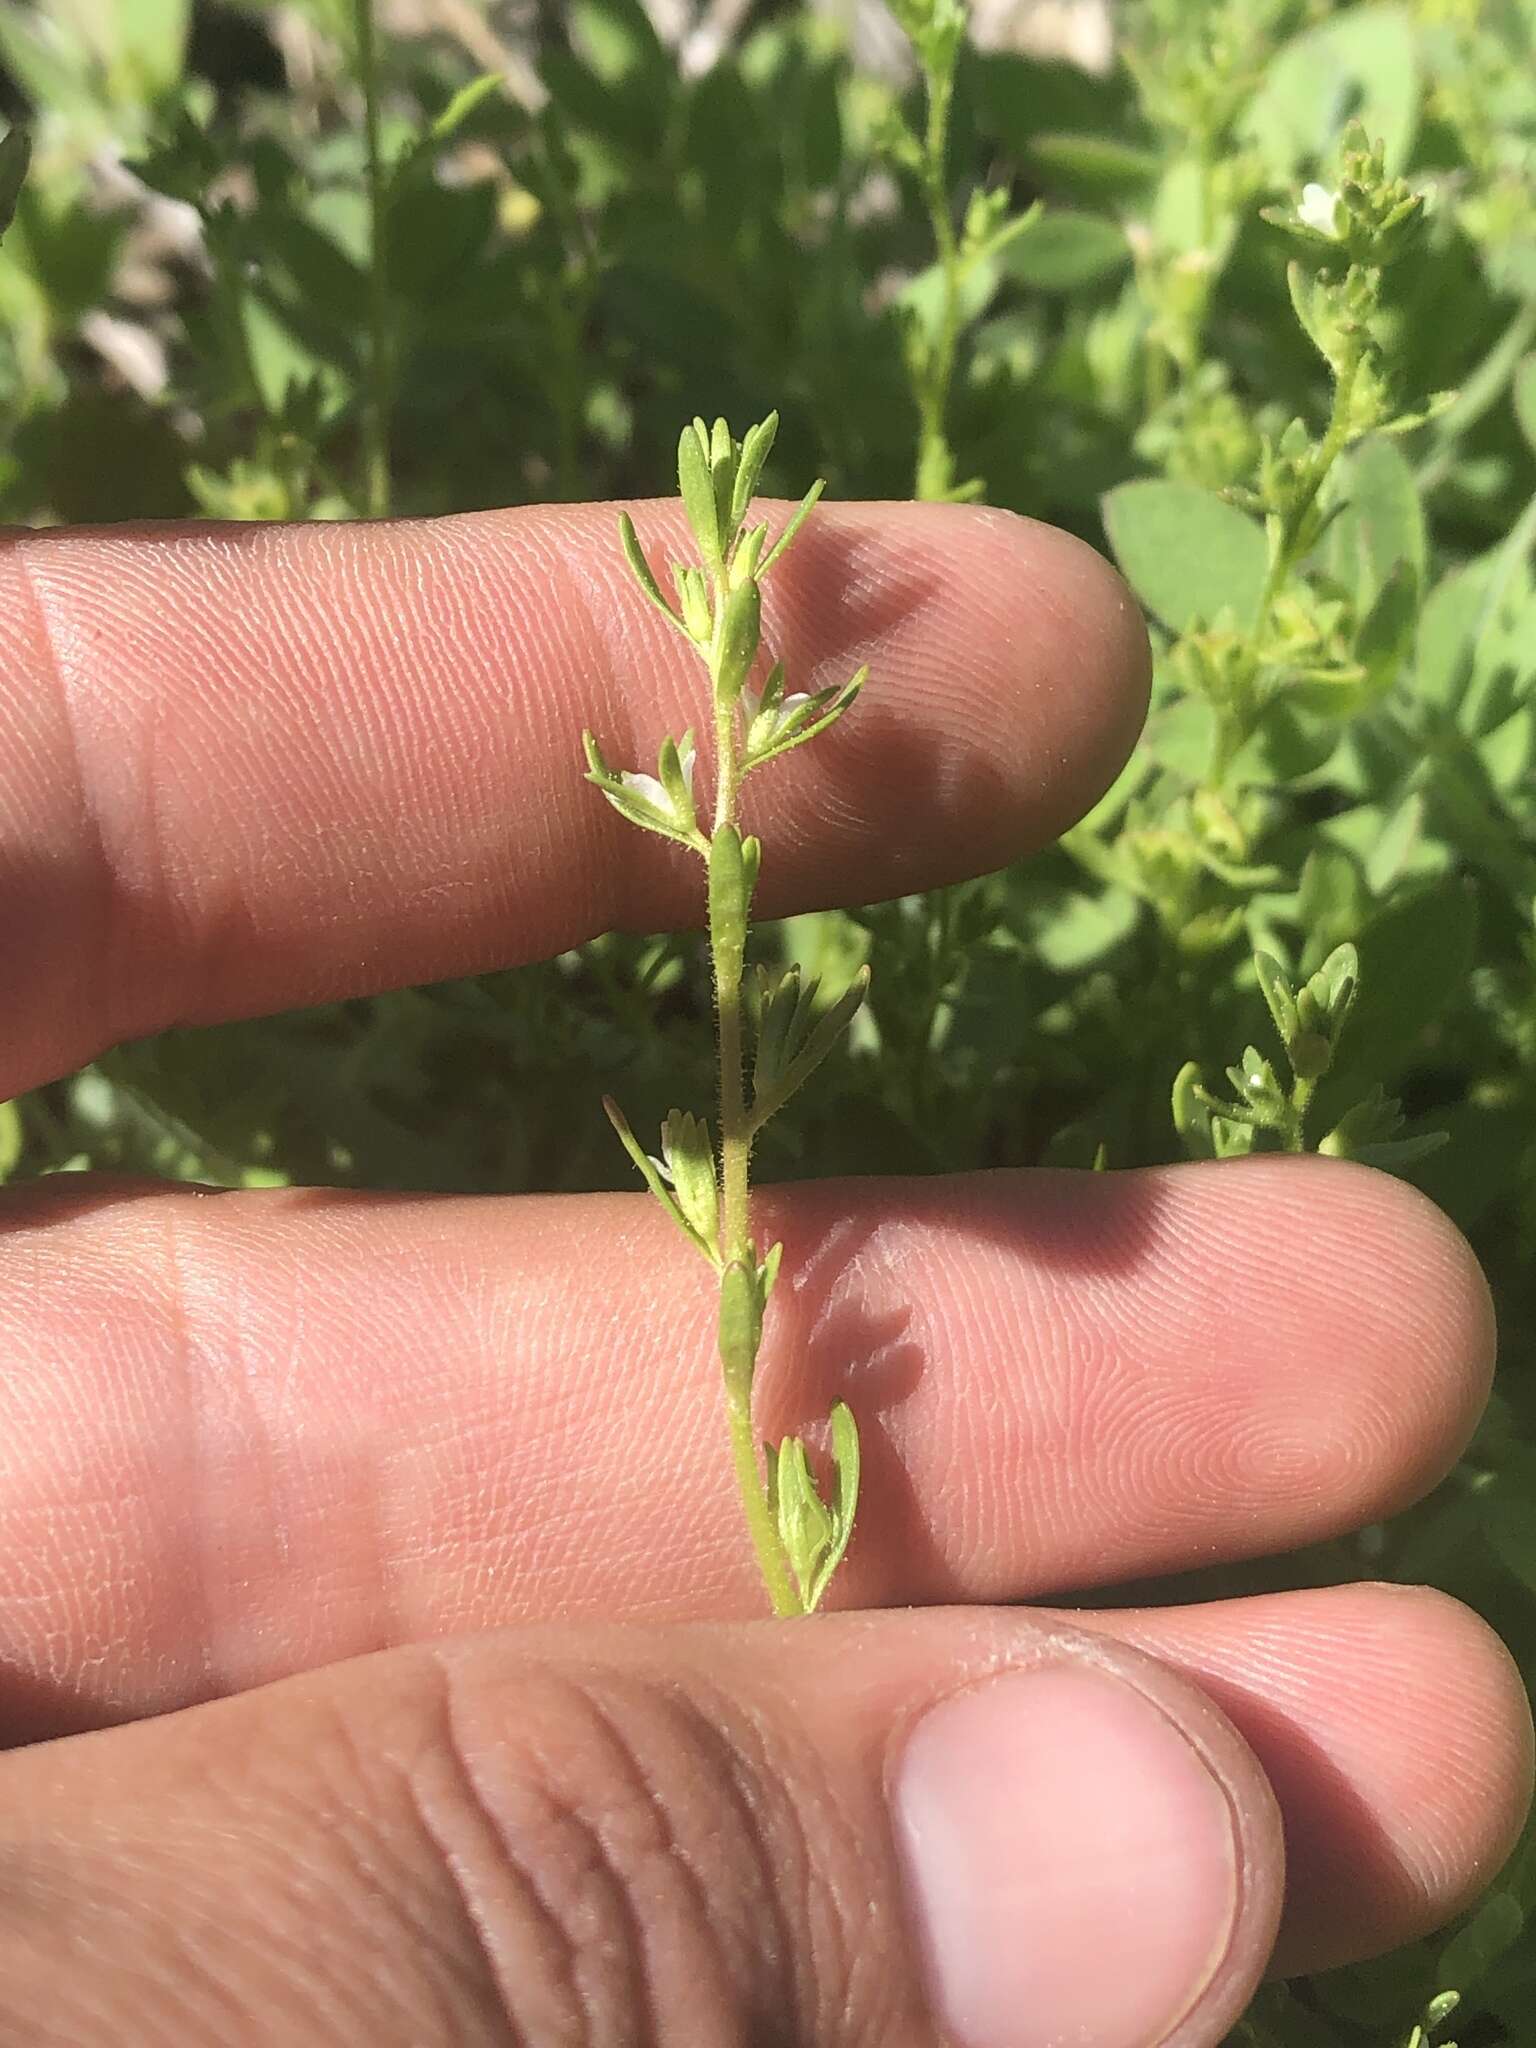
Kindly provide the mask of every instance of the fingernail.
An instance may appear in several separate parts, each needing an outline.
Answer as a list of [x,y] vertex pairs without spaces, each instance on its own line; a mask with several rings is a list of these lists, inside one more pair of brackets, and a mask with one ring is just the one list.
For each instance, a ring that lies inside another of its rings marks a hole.
[[1005,1673],[939,1703],[917,1724],[896,1762],[892,1783],[893,1817],[936,2016],[963,2048],[1157,2048],[1186,2016],[1214,1975],[1228,1949],[1238,1910],[1237,1836],[1228,1797],[1195,1748],[1161,1710],[1128,1683],[1094,1667],[1059,1664]]

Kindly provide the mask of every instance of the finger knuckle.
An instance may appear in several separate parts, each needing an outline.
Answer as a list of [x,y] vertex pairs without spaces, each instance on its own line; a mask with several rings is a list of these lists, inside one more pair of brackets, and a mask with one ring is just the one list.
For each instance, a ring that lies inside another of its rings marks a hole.
[[826,2005],[847,1986],[848,1907],[843,1888],[825,1883],[825,1808],[820,1800],[814,1856],[780,1758],[741,1709],[620,1671],[541,1671],[505,1685],[449,1674],[443,1680],[436,1740],[413,1769],[413,1802],[493,1978],[511,2039],[547,2048],[712,2048],[851,2039],[844,2026],[828,2027]]

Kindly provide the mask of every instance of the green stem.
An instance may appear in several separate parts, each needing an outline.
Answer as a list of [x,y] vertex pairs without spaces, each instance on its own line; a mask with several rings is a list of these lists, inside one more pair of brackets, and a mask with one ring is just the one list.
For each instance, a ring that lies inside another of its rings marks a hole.
[[[740,960],[711,944],[717,1006],[722,1180],[721,1252],[724,1262],[755,1266],[757,1257],[749,1226],[749,1184],[752,1129],[745,1103]],[[726,1393],[732,1457],[748,1531],[775,1614],[786,1617],[804,1612],[761,1471],[752,1415],[751,1373],[726,1376]],[[714,699],[717,777],[714,829],[736,825],[742,770],[738,751],[735,708],[721,703],[718,682],[719,627],[724,607],[723,579],[716,578],[714,592],[716,634],[709,664]]]
[[1286,1150],[1299,1155],[1306,1151],[1306,1120],[1315,1088],[1315,1080],[1299,1077],[1294,1080],[1291,1093],[1291,1125],[1285,1134]]
[[943,499],[952,484],[953,458],[945,428],[960,327],[960,251],[950,207],[947,180],[948,132],[953,86],[953,71],[943,73],[926,72],[927,118],[922,174],[923,192],[939,258],[941,274],[941,309],[938,341],[917,390],[920,430],[914,494],[919,500]]
[[[722,1255],[725,1261],[753,1259],[755,1254],[750,1235],[748,1204],[751,1139],[744,1093],[740,970],[727,964],[719,949],[712,949],[717,1003],[723,1188]],[[734,708],[717,705],[716,718],[717,789],[714,826],[717,833],[725,825],[735,825],[741,775],[736,739]]]
[[775,1616],[788,1617],[805,1613],[805,1607],[794,1582],[762,1480],[751,1410],[750,1389],[740,1391],[727,1386],[727,1405],[732,1457],[748,1531]]
[[[1344,358],[1337,373],[1328,424],[1311,461],[1303,489],[1288,512],[1272,552],[1255,613],[1249,641],[1255,649],[1262,647],[1275,603],[1296,562],[1299,538],[1326,478],[1348,442],[1348,412],[1356,377],[1364,356],[1363,340]],[[1249,739],[1269,700],[1258,698],[1246,718],[1217,715],[1215,740],[1205,785],[1218,790],[1235,753]],[[1245,673],[1250,684],[1256,680],[1261,664],[1256,658]]]
[[362,415],[365,509],[369,517],[388,517],[391,505],[389,436],[391,373],[386,239],[387,194],[381,146],[378,65],[373,0],[353,0],[358,73],[364,96],[366,177],[369,224],[369,321],[366,392]]

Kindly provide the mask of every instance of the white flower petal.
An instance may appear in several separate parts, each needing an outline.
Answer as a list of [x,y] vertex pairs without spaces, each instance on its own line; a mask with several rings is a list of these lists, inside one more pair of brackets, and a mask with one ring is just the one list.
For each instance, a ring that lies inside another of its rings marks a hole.
[[672,806],[663,786],[655,776],[635,771],[622,771],[618,779],[621,785],[654,806],[666,815],[671,816]]
[[1304,186],[1296,211],[1298,220],[1305,226],[1331,238],[1337,238],[1336,216],[1339,196],[1319,183],[1311,182]]
[[799,709],[811,701],[810,694],[796,692],[783,697],[774,708],[769,739],[776,738],[786,727]]
[[690,734],[679,749],[679,764],[683,780],[690,796],[693,795],[696,758],[696,746]]

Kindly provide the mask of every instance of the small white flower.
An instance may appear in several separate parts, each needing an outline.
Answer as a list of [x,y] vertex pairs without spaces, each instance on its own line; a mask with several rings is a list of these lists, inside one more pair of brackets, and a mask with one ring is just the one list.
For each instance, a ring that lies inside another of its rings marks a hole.
[[656,776],[637,771],[621,771],[618,779],[621,785],[665,814],[670,815],[672,806],[663,786]]
[[[758,744],[768,744],[782,731],[796,710],[812,701],[808,693],[791,693],[779,700],[771,715],[771,727]],[[762,712],[761,694],[744,687],[740,699],[746,723],[746,730],[750,734]]]
[[[672,802],[659,777],[639,771],[621,771],[618,778],[621,785],[669,818],[675,817]],[[685,786],[691,799],[693,793],[696,747],[690,734],[679,748],[679,765]]]
[[1319,183],[1310,182],[1304,186],[1296,211],[1298,220],[1305,226],[1332,239],[1338,238],[1338,211],[1339,195]]

